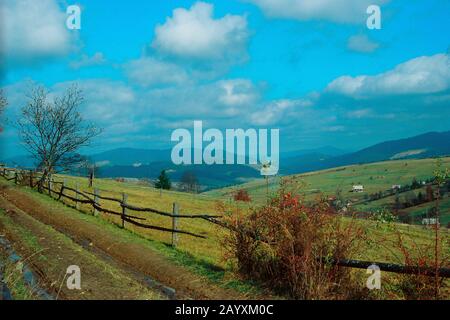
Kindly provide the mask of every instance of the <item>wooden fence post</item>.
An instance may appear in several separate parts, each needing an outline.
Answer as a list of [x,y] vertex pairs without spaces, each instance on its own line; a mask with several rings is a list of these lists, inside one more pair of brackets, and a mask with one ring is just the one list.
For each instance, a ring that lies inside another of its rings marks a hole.
[[[178,230],[178,220],[179,208],[177,203],[173,203],[173,209],[172,214],[173,212],[172,225],[172,229],[174,230]],[[172,231],[172,247],[176,248],[178,241],[178,233]]]
[[14,183],[17,184],[18,179],[18,175],[16,169],[14,172]]
[[[94,189],[94,201],[95,205],[99,206],[99,197],[100,193],[98,189]],[[94,206],[94,216],[98,216],[98,211]]]
[[64,190],[66,182],[65,182],[66,180],[64,179],[62,183],[58,198],[58,200],[61,200]]
[[48,192],[51,197],[52,195],[52,193],[51,192],[53,184],[52,183],[52,177],[50,174],[48,177]]
[[128,195],[124,193],[122,195],[122,217],[121,215],[122,221],[122,228],[125,228],[125,220],[124,220],[126,213],[126,207],[125,207],[127,203]]
[[29,173],[29,178],[30,188],[33,188],[33,170],[30,170]]
[[76,210],[79,210],[80,208],[78,200],[79,198],[79,185],[77,181],[75,188],[76,191],[75,196],[75,200],[76,198],[75,204]]

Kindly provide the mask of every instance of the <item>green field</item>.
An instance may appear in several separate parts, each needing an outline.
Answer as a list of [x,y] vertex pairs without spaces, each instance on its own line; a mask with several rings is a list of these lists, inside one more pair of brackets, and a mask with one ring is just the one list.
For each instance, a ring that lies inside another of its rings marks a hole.
[[[411,184],[412,180],[422,181],[431,178],[436,167],[436,159],[423,159],[419,160],[400,160],[348,166],[319,171],[296,175],[292,176],[301,180],[304,184],[302,191],[305,200],[312,200],[320,195],[329,196],[335,195],[340,191],[342,197],[353,202],[360,202],[370,194],[391,189],[393,185],[402,185]],[[220,198],[225,200],[235,191],[239,189],[244,189],[248,191],[253,201],[257,203],[264,203],[266,199],[267,191],[266,181],[262,178],[254,181],[240,185],[228,188],[213,190],[206,193],[208,195]],[[394,201],[394,197],[388,197],[376,201],[370,202],[366,205],[357,207],[357,209],[368,210],[385,207]],[[274,177],[269,180],[269,193],[274,193],[277,189],[280,181],[280,177]],[[364,185],[364,192],[360,193],[351,193],[353,185]],[[442,158],[442,164],[443,168],[450,168],[450,157]],[[450,214],[449,207],[443,204],[442,214],[446,215]]]
[[[322,192],[326,195],[331,195],[335,193],[336,189],[341,188],[344,196],[355,201],[363,199],[365,193],[370,193],[388,189],[394,184],[410,183],[413,179],[426,179],[432,176],[436,160],[432,159],[424,160],[394,161],[362,165],[358,165],[297,175],[305,184],[303,191],[306,199],[312,199]],[[110,179],[96,179],[94,187],[100,190],[101,195],[121,198],[123,192],[128,195],[128,202],[133,205],[143,207],[150,207],[171,213],[173,203],[177,202],[180,206],[180,213],[206,214],[222,214],[216,210],[219,201],[232,206],[239,206],[244,209],[261,204],[265,201],[266,191],[265,180],[259,180],[232,188],[220,189],[197,195],[170,191],[160,191],[150,187],[128,182],[120,182]],[[224,231],[211,223],[201,220],[181,219],[180,228],[189,231],[206,236],[206,240],[193,238],[187,235],[181,235],[179,248],[200,259],[218,265],[224,265],[221,241]],[[147,230],[129,225],[129,229],[147,238],[165,243],[170,243],[172,234],[153,230]],[[133,212],[134,215],[146,218],[149,224],[170,228],[172,219],[148,213]],[[244,188],[248,190],[253,200],[250,205],[233,203],[229,193],[238,188]],[[87,178],[64,176],[59,176],[58,180],[64,179],[69,187],[74,187],[78,184],[80,190],[93,192],[93,188],[88,188]],[[421,228],[399,226],[407,229],[415,238],[426,238],[426,231]],[[356,194],[349,192],[353,184],[364,184],[366,192]],[[120,211],[119,205],[112,202],[101,202],[105,208]],[[120,221],[118,217],[101,214],[103,218],[118,224]],[[378,252],[374,257],[372,253],[365,258],[391,260]],[[270,186],[271,193],[275,191],[278,186],[276,179],[272,179]],[[443,202],[443,213],[444,217],[449,213],[447,204]],[[444,158],[444,167],[450,167],[450,158]],[[379,207],[383,206],[389,199],[380,200]],[[91,212],[90,207],[82,206],[82,211]],[[364,221],[368,228],[372,229],[370,221]],[[424,236],[418,237],[418,233]],[[73,205],[71,201],[66,202]],[[372,231],[378,233],[377,229]]]
[[[443,226],[447,226],[450,222],[450,197],[448,197],[441,200],[439,206],[441,217],[440,221]],[[426,203],[421,205],[413,207],[406,209],[402,210],[407,213],[408,213],[408,215],[412,217],[422,215],[426,215],[427,211],[431,209],[435,204],[433,203]]]

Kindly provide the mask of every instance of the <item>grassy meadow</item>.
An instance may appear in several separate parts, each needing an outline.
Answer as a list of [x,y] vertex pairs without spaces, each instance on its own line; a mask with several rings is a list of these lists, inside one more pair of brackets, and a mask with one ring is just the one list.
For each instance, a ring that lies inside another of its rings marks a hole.
[[[419,181],[432,177],[436,164],[436,159],[422,159],[418,160],[402,160],[388,161],[369,164],[353,165],[295,175],[294,176],[300,178],[305,184],[303,193],[306,199],[312,199],[322,192],[325,195],[335,195],[337,190],[341,190],[344,197],[359,200],[363,199],[364,195],[390,189],[392,185],[403,184],[410,184],[414,177]],[[265,201],[266,195],[266,181],[263,179],[260,179],[241,185],[233,187],[209,191],[206,194],[218,197],[226,197],[229,193],[238,188],[242,188],[247,190],[254,201],[259,202]],[[277,189],[280,177],[274,177],[269,179],[269,192],[273,192]],[[353,185],[363,185],[365,189],[365,193],[354,193],[350,192]],[[444,167],[450,168],[450,157],[442,158]]]
[[[88,178],[68,176],[59,176],[55,178],[60,181],[64,180],[67,186],[74,188],[78,185],[79,190],[93,193],[94,189],[98,189],[101,196],[105,196],[122,199],[122,192],[128,195],[127,201],[130,205],[155,209],[171,213],[174,201],[179,204],[179,214],[219,214],[216,209],[217,199],[208,195],[187,193],[163,190],[164,191],[130,182],[121,182],[111,179],[95,179],[94,188],[88,188]],[[179,229],[205,236],[209,239],[204,240],[181,234],[179,236],[179,249],[185,251],[210,263],[221,264],[222,253],[220,247],[220,241],[222,229],[202,219],[179,219],[178,225]],[[125,223],[127,229],[150,239],[170,244],[172,239],[171,233],[145,229]],[[128,214],[148,219],[142,223],[161,227],[172,228],[172,219],[152,213],[129,211]],[[120,204],[110,201],[99,200],[102,207],[121,213]],[[101,217],[117,224],[121,223],[120,217],[101,213]],[[90,205],[80,204],[80,209],[88,213],[93,213]],[[74,192],[65,190],[65,194],[75,197]],[[68,204],[74,205],[73,201],[65,199]]]
[[[361,199],[365,194],[349,193],[353,184],[364,184],[366,193],[373,193],[390,188],[394,184],[410,183],[414,177],[418,180],[430,178],[434,170],[435,160],[431,159],[424,160],[393,161],[371,164],[350,166],[298,175],[305,182],[304,193],[306,199],[312,199],[322,192],[327,195],[332,195],[339,187],[345,197]],[[251,204],[240,204],[231,201],[230,193],[237,188],[227,188],[196,195],[179,192],[158,190],[151,187],[132,182],[121,182],[110,179],[96,179],[94,187],[99,190],[101,195],[121,199],[123,193],[128,194],[128,203],[135,206],[155,208],[167,212],[171,212],[173,203],[179,203],[180,214],[221,214],[216,207],[220,200],[234,210],[238,205],[241,210],[248,210],[253,206],[257,206],[265,201],[266,190],[265,181],[256,181],[239,186],[248,190],[253,200]],[[206,221],[197,219],[180,219],[179,224],[180,229],[203,235],[208,239],[199,239],[186,235],[179,235],[179,250],[183,251],[202,261],[223,267],[225,263],[223,259],[223,248],[221,243],[225,230]],[[392,246],[387,244],[395,240],[394,233],[379,227],[373,221],[359,221],[367,230],[368,238],[379,240],[374,242],[386,244],[385,249],[378,244],[368,243],[362,256],[351,258],[396,262],[401,262],[397,252],[392,251]],[[424,244],[432,238],[432,232],[422,227],[397,224],[396,228],[408,238],[414,239],[417,245]],[[126,224],[126,228],[146,238],[168,244],[171,240],[171,233],[145,229]],[[171,228],[173,223],[170,218],[161,216],[151,213],[129,212],[129,214],[145,218],[147,224]],[[65,180],[67,185],[73,188],[77,185],[81,191],[93,192],[94,188],[89,188],[87,178],[60,175],[57,180]],[[120,212],[119,204],[109,201],[100,200],[101,205],[106,208]],[[104,214],[100,214],[102,218],[120,225],[120,217]],[[274,192],[279,184],[273,178],[270,184],[270,192]],[[81,205],[81,209],[88,213],[92,213],[91,207],[87,205]],[[443,216],[448,213],[448,202],[443,202]],[[446,168],[450,165],[450,158],[445,158],[443,163]],[[68,204],[73,205],[72,201],[65,199]],[[66,191],[68,195],[75,196],[70,191]]]

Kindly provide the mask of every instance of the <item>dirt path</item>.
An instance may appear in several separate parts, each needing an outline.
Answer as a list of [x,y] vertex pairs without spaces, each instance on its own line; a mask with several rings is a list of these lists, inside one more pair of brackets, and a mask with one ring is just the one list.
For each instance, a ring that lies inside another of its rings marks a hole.
[[[161,299],[162,295],[146,287],[139,281],[134,279],[134,275],[124,270],[111,265],[74,243],[67,237],[30,216],[6,200],[0,197],[0,206],[4,211],[6,216],[0,217],[0,236],[7,239],[9,243],[13,243],[14,251],[21,256],[20,262],[32,270],[36,279],[37,287],[45,289],[54,299],[104,299],[108,300],[119,299]],[[69,290],[66,285],[66,273],[68,266],[76,265],[80,267],[82,283],[81,290]],[[32,292],[37,288],[30,288]]]
[[[111,226],[107,226],[98,219],[83,214],[69,208],[55,201],[50,204],[39,200],[16,187],[0,182],[0,197],[5,200],[0,203],[0,207],[14,206],[28,215],[68,236],[77,243],[94,253],[102,255],[104,259],[140,274],[147,275],[164,285],[175,289],[177,298],[192,299],[244,299],[245,297],[234,291],[215,286],[206,279],[195,274],[183,267],[175,264],[141,240],[129,239],[135,236],[126,231]],[[20,214],[20,219],[25,219],[24,215]]]

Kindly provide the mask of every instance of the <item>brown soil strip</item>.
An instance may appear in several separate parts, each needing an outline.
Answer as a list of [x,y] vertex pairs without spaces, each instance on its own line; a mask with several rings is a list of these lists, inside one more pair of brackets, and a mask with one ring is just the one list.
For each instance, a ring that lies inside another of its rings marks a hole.
[[[128,299],[151,299],[160,298],[160,295],[150,290],[121,270],[116,269],[99,260],[92,254],[85,252],[78,246],[71,242],[71,240],[59,234],[55,231],[49,232],[49,227],[36,220],[4,199],[0,197],[0,207],[4,209],[15,225],[25,229],[33,235],[42,249],[37,251],[25,242],[16,231],[5,227],[0,224],[0,233],[13,243],[15,250],[22,255],[23,259],[39,279],[39,285],[43,287],[54,297],[60,299],[97,299],[105,300]],[[66,270],[69,265],[78,265],[81,270],[81,290],[69,290],[66,285]]]
[[207,279],[199,276],[184,267],[176,265],[164,256],[148,246],[138,243],[131,243],[124,237],[119,237],[110,233],[98,224],[79,219],[74,215],[65,215],[60,208],[65,208],[60,204],[55,202],[55,206],[50,206],[37,200],[17,188],[1,184],[0,196],[7,200],[31,216],[65,234],[80,244],[89,243],[90,247],[103,253],[118,263],[124,264],[136,271],[147,275],[161,283],[176,290],[177,298],[198,299],[245,299],[246,297],[233,290],[215,286]]

